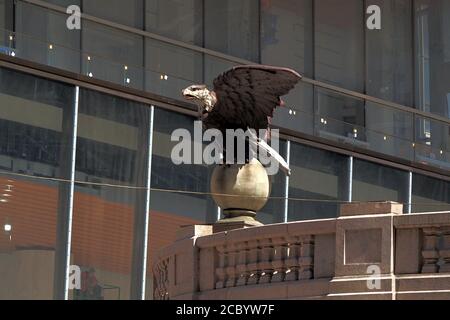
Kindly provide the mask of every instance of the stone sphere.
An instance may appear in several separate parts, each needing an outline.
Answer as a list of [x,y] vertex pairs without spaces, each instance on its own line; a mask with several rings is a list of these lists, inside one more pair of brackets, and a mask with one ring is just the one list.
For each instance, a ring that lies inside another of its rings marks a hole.
[[270,192],[270,183],[266,170],[263,166],[257,159],[253,159],[247,164],[219,165],[214,170],[211,179],[211,191],[213,194],[213,198],[219,207],[223,210],[225,214],[229,211],[246,211],[254,214],[263,208],[267,202]]

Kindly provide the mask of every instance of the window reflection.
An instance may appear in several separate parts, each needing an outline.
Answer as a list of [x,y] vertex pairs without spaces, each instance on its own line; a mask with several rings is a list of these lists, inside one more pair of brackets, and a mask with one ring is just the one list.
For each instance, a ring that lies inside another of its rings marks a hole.
[[412,44],[412,26],[411,22],[412,4],[411,0],[396,0],[392,1],[378,0],[366,1],[366,6],[373,5],[377,5],[381,8],[382,16],[382,26],[381,30],[371,31],[366,32],[366,51],[367,59],[366,90],[369,95],[408,106],[413,106],[413,72],[412,63],[413,59]]
[[[73,299],[117,299],[120,290],[122,299],[127,299],[129,296],[134,215],[143,213],[140,210],[143,197],[145,184],[146,145],[148,144],[148,133],[150,112],[148,106],[92,91],[80,90],[76,175],[77,182],[74,198],[72,249],[73,262],[81,267],[86,277],[95,278],[96,285],[91,288],[91,294],[81,291],[75,291]],[[118,290],[106,289],[114,287]]]
[[202,46],[203,38],[203,20],[203,1],[199,0],[146,0],[146,9],[145,14],[146,30],[158,34],[174,39]]
[[295,143],[291,143],[291,162],[292,175],[289,181],[289,199],[313,199],[316,201],[300,200],[289,200],[289,212],[288,217],[290,221],[315,219],[335,217],[338,215],[339,205],[339,201],[346,199],[347,181],[347,157],[334,153],[309,147]]
[[353,201],[395,201],[404,204],[404,210],[407,210],[408,204],[408,184],[409,176],[407,172],[365,161],[357,159],[354,160],[353,175],[353,182],[352,189],[353,193],[352,198]]
[[237,0],[209,0],[204,2],[205,6],[205,16],[204,27],[205,37],[204,39],[206,48],[214,50],[252,61],[259,62],[259,16],[258,1],[254,0],[243,1]]
[[[80,72],[80,31],[76,30],[70,30],[66,28],[66,22],[67,16],[21,1],[17,1],[15,5],[15,17],[14,15],[15,28],[8,28],[12,31],[16,31],[17,33],[13,42],[15,46],[17,56],[21,58],[39,63],[56,67],[78,73]],[[65,7],[72,5],[80,5],[80,0],[54,0],[49,2]]]
[[413,174],[412,202],[412,212],[431,212],[446,211],[450,210],[450,182],[437,179],[417,174]]
[[60,197],[60,187],[63,183],[50,179],[55,178],[63,178],[60,168],[63,157],[61,151],[63,146],[62,137],[62,119],[64,114],[73,112],[74,88],[67,85],[46,80],[6,69],[0,69],[0,228],[0,299],[53,299],[53,277],[56,237],[56,228],[58,201]]
[[[172,131],[181,128],[187,129],[194,139],[194,118],[161,109],[156,107],[155,116],[153,144],[151,193],[150,200],[150,214],[148,259],[147,298],[151,299],[153,294],[152,289],[152,269],[155,253],[163,247],[174,242],[177,230],[182,226],[216,222],[217,208],[210,196],[204,194],[210,192],[209,181],[213,167],[199,164],[187,164],[175,165],[171,158],[172,148],[179,142],[171,142]],[[174,192],[165,192],[165,190]]]

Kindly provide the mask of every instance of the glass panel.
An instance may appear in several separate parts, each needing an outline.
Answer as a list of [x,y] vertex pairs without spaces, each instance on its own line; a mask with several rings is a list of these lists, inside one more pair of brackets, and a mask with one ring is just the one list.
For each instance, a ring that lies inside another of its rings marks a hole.
[[[291,143],[291,164],[292,174],[290,178],[289,195],[289,221],[304,220],[335,217],[338,215],[339,201],[347,199],[345,192],[348,190],[347,181],[347,157],[335,153],[317,149],[295,143]],[[311,199],[315,201],[301,200],[298,199]]]
[[415,18],[416,50],[416,104],[418,108],[425,111],[435,113],[446,117],[450,117],[450,105],[448,97],[450,90],[450,2],[446,0],[415,0]]
[[146,0],[145,16],[146,30],[154,33],[174,39],[201,46],[203,41],[203,32],[202,28],[203,24],[203,0]]
[[[158,250],[172,243],[175,239],[176,233],[181,226],[216,222],[217,208],[210,196],[204,194],[210,192],[210,175],[214,167],[201,164],[184,164],[176,165],[172,160],[172,152],[174,147],[179,144],[179,141],[171,141],[172,132],[178,129],[186,129],[185,133],[187,134],[185,142],[190,145],[191,163],[193,163],[194,149],[198,142],[194,142],[194,118],[157,108],[155,114],[153,145],[151,194],[150,205],[150,216],[148,258],[147,298],[151,299],[153,295],[152,282],[152,271],[154,255]],[[197,122],[197,132],[202,132],[201,124]]]
[[73,87],[5,69],[0,69],[0,223],[0,299],[53,299],[53,280],[59,189],[63,183],[51,179],[63,177],[60,171],[63,157],[62,150],[62,119],[65,113],[69,114],[73,111],[74,91]]
[[382,25],[381,30],[370,30],[366,32],[367,77],[366,82],[366,88],[367,94],[376,97],[408,106],[413,106],[413,67],[412,36],[412,23],[411,25],[412,4],[410,0],[395,0],[391,1],[379,0],[367,0],[365,6],[373,5],[377,5],[381,8],[382,16]]
[[143,20],[144,16],[143,12],[144,4],[144,0],[129,0],[125,1],[121,0],[90,0],[88,1],[83,1],[83,12],[87,14],[107,20],[139,29],[143,29]]
[[150,39],[146,39],[146,76],[145,80],[146,90],[152,92],[179,100],[183,99],[181,94],[181,90],[195,83],[200,84],[203,82],[203,59],[202,54],[194,51],[171,45],[158,41]]
[[83,74],[99,79],[110,81],[115,83],[124,84],[124,79],[129,78],[132,86],[139,89],[143,89],[143,37],[127,32],[122,31],[87,21],[83,21],[82,30],[83,70]]
[[[80,54],[78,51],[80,48],[80,30],[69,30],[66,26],[66,22],[67,16],[30,4],[19,1],[16,4],[15,27],[17,34],[12,43],[16,49],[16,53],[20,58],[56,67],[75,72],[80,72]],[[81,1],[63,0],[50,1],[51,3],[66,7],[73,4],[79,5]]]
[[[285,189],[286,177],[285,173],[279,170],[277,174],[269,177],[271,184],[271,188],[270,197],[271,197],[263,209],[258,212],[256,219],[261,222],[265,224],[279,223],[283,222],[284,218],[285,196]],[[281,140],[279,144],[278,152],[286,161],[286,152],[287,144],[285,140]]]
[[252,61],[259,62],[259,6],[257,0],[249,0],[245,1],[237,0],[209,0],[204,2],[205,8],[205,20],[204,33],[205,47],[214,50],[234,56]]
[[404,203],[404,209],[407,210],[408,194],[408,184],[409,176],[408,172],[357,159],[354,159],[353,172],[352,201],[394,201]]
[[366,127],[366,134],[369,149],[376,151],[410,160],[414,160],[414,128],[414,122],[412,114],[383,106],[372,102],[366,101],[365,111]]
[[321,0],[315,2],[315,75],[317,80],[327,82],[348,89],[360,92],[364,91],[364,28],[363,1],[357,0]]
[[448,170],[450,169],[450,129],[447,124],[439,121],[431,120],[416,116],[416,136],[415,153],[416,161],[435,166]]
[[[318,130],[317,134],[321,136],[328,132],[343,137],[365,141],[365,135],[363,131],[356,129],[359,127],[364,127],[365,118],[364,111],[364,101],[355,97],[338,93],[333,91],[316,87],[316,97],[315,101],[316,115],[320,120],[323,125],[316,128]],[[326,122],[322,121],[323,118]]]
[[280,107],[276,109],[274,113],[273,124],[280,127],[313,135],[313,125],[314,121],[313,112],[314,108],[313,101],[313,86],[304,82],[300,82],[291,92],[289,95],[282,97],[282,99],[285,103],[285,107]]
[[141,214],[141,203],[146,191],[138,188],[145,188],[145,175],[146,149],[149,127],[149,108],[144,105],[88,90],[80,90],[76,173],[77,184],[75,188],[72,245],[72,258],[75,264],[81,267],[83,274],[82,290],[74,292],[73,299],[129,299],[129,294],[134,214]]
[[450,211],[450,182],[441,180],[417,174],[413,174],[412,204],[412,212],[427,212]]
[[292,68],[308,77],[313,77],[313,41],[312,0],[292,0],[270,1],[261,1],[261,57],[262,63],[271,65],[284,66]]

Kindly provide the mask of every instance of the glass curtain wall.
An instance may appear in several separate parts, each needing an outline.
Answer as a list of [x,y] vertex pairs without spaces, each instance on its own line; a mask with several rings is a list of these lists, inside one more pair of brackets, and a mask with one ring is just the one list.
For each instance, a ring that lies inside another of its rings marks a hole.
[[[313,0],[284,0],[280,1],[260,1],[261,19],[260,28],[261,64],[282,66],[291,68],[303,75],[310,78],[314,77],[313,62]],[[311,85],[300,83],[292,90],[289,95],[283,98],[286,104],[287,108],[278,108],[275,113],[274,124],[287,128],[312,134],[313,112],[313,89]]]
[[[155,114],[153,141],[152,168],[149,231],[148,246],[147,289],[146,293],[148,299],[153,298],[153,285],[152,270],[155,254],[159,249],[172,243],[175,239],[177,230],[182,226],[197,224],[211,223],[217,221],[217,207],[210,196],[205,193],[210,193],[210,177],[213,166],[207,166],[203,164],[196,164],[194,157],[195,151],[203,147],[201,137],[195,137],[196,132],[201,134],[201,124],[197,123],[195,128],[194,118],[162,109],[156,107]],[[171,138],[174,131],[184,130],[180,138]],[[176,164],[173,158],[183,158],[186,163]],[[186,148],[178,149],[182,145]]]
[[145,214],[142,208],[145,198],[145,173],[148,155],[147,150],[149,136],[150,110],[148,106],[93,91],[82,89],[80,93],[79,108],[76,171],[76,186],[74,198],[74,206],[72,240],[72,258],[74,263],[82,268],[83,275],[82,280],[86,281],[81,290],[73,291],[73,299],[128,299],[130,290],[130,272],[133,249],[132,244],[135,215]]
[[[315,51],[315,79],[361,93],[365,91],[364,70],[364,30],[363,1],[357,0],[321,0],[315,2],[315,34],[315,41],[314,45]],[[336,122],[334,132],[338,136],[351,137],[355,129],[352,125],[364,127],[364,101],[347,96],[335,94],[327,90],[316,90],[315,107],[316,113],[319,118],[325,117],[333,119],[328,122]]]
[[0,299],[53,299],[53,279],[56,239],[56,226],[59,207],[59,201],[65,197],[59,190],[66,182],[54,180],[68,178],[62,170],[65,154],[65,146],[63,118],[73,113],[74,99],[74,87],[6,69],[0,69],[0,226]]
[[[193,83],[203,83],[203,55],[198,52],[149,38],[145,38],[145,65],[147,69],[145,75],[145,90],[157,93],[177,99],[181,99],[181,90],[187,87]],[[145,5],[145,28],[147,31],[173,39],[200,46],[203,46],[203,1],[199,0],[190,0],[186,1],[178,0],[146,0]]]
[[240,58],[256,62],[259,62],[259,0],[249,0],[245,1],[237,0],[209,0],[204,2],[205,17],[204,24],[204,47]]
[[345,201],[347,198],[348,172],[347,168],[348,164],[348,157],[335,153],[313,148],[303,145],[295,143],[291,143],[291,163],[292,174],[289,180],[289,221],[305,220],[326,218],[330,218],[338,216],[340,201]]
[[[415,31],[415,43],[416,93],[415,98],[417,108],[427,112],[431,112],[446,117],[450,118],[450,2],[439,0],[434,1],[424,0],[414,0]],[[416,140],[422,144],[418,159],[426,163],[432,163],[449,169],[445,154],[449,155],[450,145],[450,134],[448,126],[438,122],[416,117]]]
[[393,201],[403,203],[405,212],[408,208],[409,172],[403,171],[354,158],[353,167],[352,196],[352,201]]
[[440,180],[430,177],[418,174],[414,174],[413,177],[412,200],[412,212],[429,212],[450,211],[450,182]]
[[[17,56],[27,60],[67,70],[78,73],[80,72],[80,58],[79,53],[81,34],[79,30],[69,30],[66,26],[66,22],[67,16],[50,10],[21,1],[15,2],[15,30],[18,37],[12,40],[12,45],[17,51]],[[50,3],[61,6],[66,7],[70,5],[80,5],[80,0],[51,0]]]

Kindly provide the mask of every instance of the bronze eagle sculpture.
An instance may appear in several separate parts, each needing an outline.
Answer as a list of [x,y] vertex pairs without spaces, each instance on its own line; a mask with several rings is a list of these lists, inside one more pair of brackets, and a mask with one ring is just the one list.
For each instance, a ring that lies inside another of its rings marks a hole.
[[255,137],[256,144],[265,150],[280,163],[282,169],[289,175],[290,171],[289,166],[279,154],[266,143],[270,136],[270,125],[276,108],[285,104],[280,97],[288,94],[303,77],[292,69],[262,65],[243,65],[234,67],[217,77],[213,83],[214,89],[210,91],[206,85],[193,85],[183,90],[182,93],[185,99],[194,101],[198,107],[199,117],[202,121],[204,129],[217,129],[224,133],[227,129],[241,129],[245,132],[249,129],[257,130],[266,129],[268,134],[264,137]]

